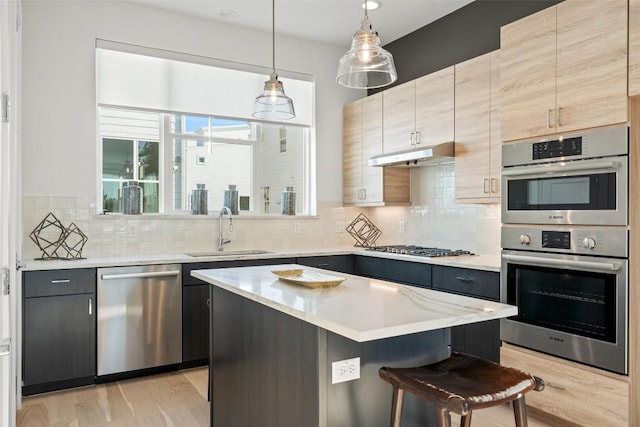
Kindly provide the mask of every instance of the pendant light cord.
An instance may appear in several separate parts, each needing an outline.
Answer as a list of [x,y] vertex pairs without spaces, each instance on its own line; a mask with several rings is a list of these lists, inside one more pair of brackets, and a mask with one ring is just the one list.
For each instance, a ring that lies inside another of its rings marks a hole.
[[275,0],[272,0],[272,54],[273,72],[274,76],[276,74],[275,65]]

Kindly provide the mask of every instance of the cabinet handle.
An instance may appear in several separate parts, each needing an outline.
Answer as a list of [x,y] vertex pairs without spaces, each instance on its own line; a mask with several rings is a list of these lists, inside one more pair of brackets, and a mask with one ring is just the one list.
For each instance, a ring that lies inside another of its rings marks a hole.
[[56,280],[51,280],[51,284],[57,284],[66,283],[70,283],[70,279],[58,279]]
[[415,132],[411,132],[410,135],[410,145],[415,145]]
[[491,178],[491,192],[493,193],[497,193],[498,191],[498,180],[495,178]]
[[206,303],[207,307],[211,307],[211,299],[207,299]]
[[421,143],[421,133],[422,132],[418,131],[414,134],[416,134],[416,145],[422,144]]
[[483,180],[483,192],[485,193],[489,193],[489,179],[485,178]]
[[89,298],[88,303],[88,313],[91,317],[93,309],[92,308],[92,298]]
[[366,188],[364,188],[362,189],[363,193],[363,200],[366,200],[367,198]]
[[460,276],[456,276],[456,279],[463,282],[473,282],[473,279],[466,277]]
[[558,127],[562,126],[560,116],[561,118],[561,107],[558,107],[556,110],[556,126]]
[[550,117],[552,110],[553,109],[547,109],[547,128],[549,129],[551,128]]

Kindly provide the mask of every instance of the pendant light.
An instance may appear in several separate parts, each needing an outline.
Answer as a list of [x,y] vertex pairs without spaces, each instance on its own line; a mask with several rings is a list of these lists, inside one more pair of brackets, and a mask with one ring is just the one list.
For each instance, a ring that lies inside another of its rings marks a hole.
[[292,99],[285,95],[282,82],[278,80],[278,76],[275,69],[275,0],[272,0],[272,49],[273,69],[269,80],[265,82],[263,93],[256,98],[254,108],[253,117],[269,120],[284,120],[296,117]]
[[342,85],[351,88],[368,89],[386,86],[397,80],[397,74],[392,55],[380,46],[380,40],[376,31],[372,30],[372,24],[369,19],[367,1],[364,2],[365,15],[359,30],[353,35],[351,49],[342,56],[339,63],[337,82]]

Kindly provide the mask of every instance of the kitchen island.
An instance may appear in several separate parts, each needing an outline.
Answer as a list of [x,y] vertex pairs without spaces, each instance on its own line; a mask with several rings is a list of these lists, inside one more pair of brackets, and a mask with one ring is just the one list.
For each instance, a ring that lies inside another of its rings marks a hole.
[[[219,427],[226,426],[369,426],[388,426],[392,388],[378,378],[377,370],[382,366],[410,366],[434,362],[449,356],[449,327],[479,322],[515,315],[516,307],[488,301],[291,264],[192,271],[193,276],[211,284],[211,384],[212,388],[211,425]],[[339,286],[326,288],[308,288],[281,280],[271,271],[297,269],[346,278]],[[403,418],[408,425],[430,425],[433,421],[431,407],[407,395]],[[352,375],[356,376],[359,370],[359,379],[337,382]]]

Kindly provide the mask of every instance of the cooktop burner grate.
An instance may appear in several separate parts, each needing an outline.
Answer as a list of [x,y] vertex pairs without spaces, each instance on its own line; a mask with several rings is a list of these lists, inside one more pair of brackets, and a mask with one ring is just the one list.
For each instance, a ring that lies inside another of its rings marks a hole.
[[371,247],[367,249],[371,251],[393,253],[429,257],[459,256],[464,255],[474,255],[472,252],[458,249],[454,250],[441,248],[416,246],[417,245],[389,245],[383,246]]

